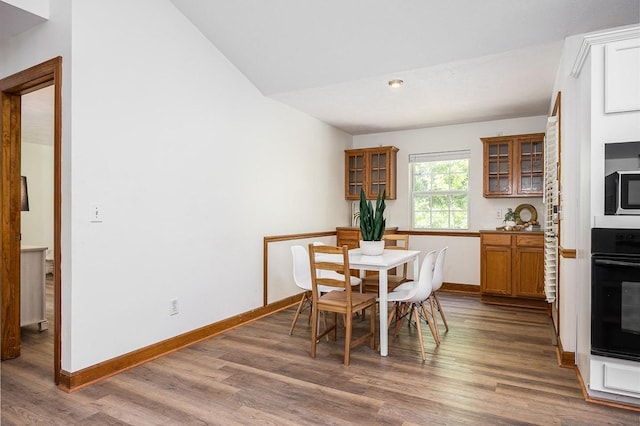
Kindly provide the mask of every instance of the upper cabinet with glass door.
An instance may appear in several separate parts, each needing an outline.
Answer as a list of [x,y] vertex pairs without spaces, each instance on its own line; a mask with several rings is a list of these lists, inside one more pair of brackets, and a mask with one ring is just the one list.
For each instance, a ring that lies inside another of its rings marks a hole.
[[345,198],[349,200],[358,200],[360,197],[360,190],[364,188],[365,194],[367,199],[376,199],[379,193],[386,189],[386,199],[391,200],[396,199],[396,172],[397,154],[398,148],[390,146],[385,147],[367,148],[361,149],[345,150]]
[[516,135],[485,138],[481,139],[484,145],[484,197],[541,197],[543,190],[543,161],[544,133]]

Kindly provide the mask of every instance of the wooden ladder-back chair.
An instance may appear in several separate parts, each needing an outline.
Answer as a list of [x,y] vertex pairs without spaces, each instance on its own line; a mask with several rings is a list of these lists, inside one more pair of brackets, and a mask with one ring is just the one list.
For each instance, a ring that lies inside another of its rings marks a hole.
[[[385,243],[385,249],[398,250],[408,250],[409,240],[409,234],[384,234],[382,238]],[[392,291],[399,285],[408,281],[407,274],[407,263],[397,268],[395,272],[388,275],[388,291]],[[363,280],[363,285],[364,291],[379,294],[379,277],[377,273],[366,276]]]
[[[309,256],[311,268],[312,292],[312,317],[311,356],[315,358],[316,354],[316,346],[319,339],[333,331],[333,340],[337,340],[337,314],[343,314],[345,319],[345,336],[344,365],[349,365],[351,349],[369,340],[370,349],[375,349],[376,296],[372,294],[360,293],[352,291],[349,273],[348,246],[337,247],[325,245],[317,245],[309,244]],[[367,334],[352,340],[352,332],[353,314],[371,307],[370,322],[370,330]],[[320,311],[333,313],[333,325],[324,329],[322,333],[318,333],[318,320]],[[321,286],[340,289],[345,291],[332,291],[322,295],[320,290]],[[340,274],[340,279],[334,275]]]
[[[293,276],[295,284],[304,291],[295,314],[288,335],[292,335],[296,324],[300,314],[305,308],[312,306],[312,288],[310,267],[309,260],[309,255],[304,247],[300,245],[293,245],[291,249],[293,265]],[[340,289],[333,287],[319,286],[320,293],[325,293]],[[350,277],[351,286],[361,286],[361,280],[357,277]],[[338,279],[345,279],[342,275],[332,272],[331,275]],[[311,309],[309,309],[309,322],[311,315]],[[321,243],[314,242],[313,245],[320,245]]]

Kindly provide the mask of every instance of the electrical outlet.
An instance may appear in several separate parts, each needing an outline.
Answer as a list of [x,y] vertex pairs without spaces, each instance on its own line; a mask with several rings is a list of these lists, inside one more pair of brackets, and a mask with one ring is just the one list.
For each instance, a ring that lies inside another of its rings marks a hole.
[[496,211],[495,218],[498,219],[502,219],[503,215],[502,217],[502,211],[501,209],[497,209]]
[[178,306],[178,299],[176,298],[170,300],[170,311],[169,315],[171,316],[175,315],[179,313]]

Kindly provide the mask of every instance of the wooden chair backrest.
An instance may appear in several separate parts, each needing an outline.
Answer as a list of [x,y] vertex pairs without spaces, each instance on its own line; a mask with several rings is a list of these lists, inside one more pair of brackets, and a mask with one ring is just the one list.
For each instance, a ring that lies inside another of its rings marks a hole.
[[409,242],[409,234],[386,234],[382,237],[385,242],[385,249],[400,249],[407,250]]
[[[409,234],[384,234],[383,239],[385,242],[385,249],[404,250],[408,250],[409,238]],[[406,262],[402,268],[402,277],[406,280],[408,267]],[[397,275],[397,268],[395,272]]]
[[[344,289],[346,293],[348,306],[351,304],[351,283],[349,271],[349,267],[348,246],[339,247],[326,245],[314,245],[313,243],[309,245],[309,255],[311,271],[313,302],[316,303],[319,297],[318,286],[320,285]],[[333,271],[341,275],[340,280],[334,276],[336,275],[324,274],[320,271]]]

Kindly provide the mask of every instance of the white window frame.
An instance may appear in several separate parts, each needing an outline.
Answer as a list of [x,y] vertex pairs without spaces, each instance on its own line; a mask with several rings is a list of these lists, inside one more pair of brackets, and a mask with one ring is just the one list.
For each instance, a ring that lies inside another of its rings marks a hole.
[[[409,182],[410,188],[409,188],[411,203],[410,217],[411,229],[420,230],[453,230],[455,231],[468,230],[470,221],[469,213],[470,209],[470,195],[469,188],[470,184],[471,150],[461,150],[457,151],[451,151],[431,153],[409,154]],[[419,195],[466,195],[467,199],[467,228],[415,228],[415,197]],[[467,160],[468,164],[467,171],[467,187],[466,191],[428,191],[414,192],[414,164],[421,163],[445,161],[452,161],[454,160]]]

